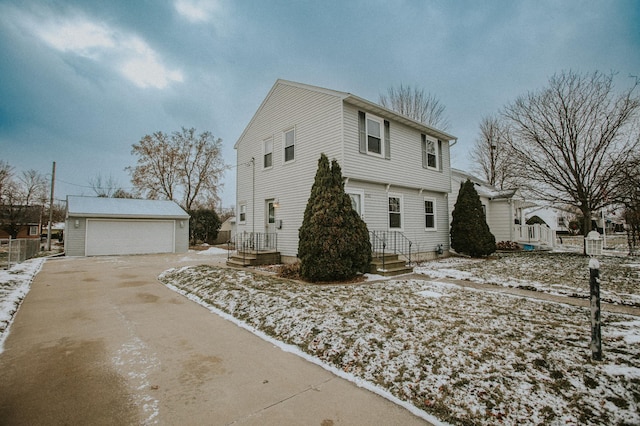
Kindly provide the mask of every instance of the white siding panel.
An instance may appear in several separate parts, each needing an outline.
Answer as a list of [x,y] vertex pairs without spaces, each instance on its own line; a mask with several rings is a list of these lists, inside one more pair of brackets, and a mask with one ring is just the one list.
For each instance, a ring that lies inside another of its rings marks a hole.
[[[342,101],[340,97],[280,83],[270,94],[237,144],[237,204],[246,203],[247,217],[245,224],[238,224],[237,232],[265,232],[265,200],[273,198],[279,200],[279,206],[276,210],[276,221],[282,220],[282,229],[278,229],[278,249],[283,256],[297,256],[298,233],[317,168],[317,162],[323,152],[331,159],[335,158],[342,164],[342,134],[341,121]],[[284,164],[284,151],[283,132],[295,126],[295,160]],[[273,168],[262,169],[262,140],[273,136],[274,144]],[[251,160],[255,157],[255,177]]]
[[[361,181],[350,180],[345,188],[347,190],[364,190],[364,219],[370,231],[390,231],[388,224],[388,199],[389,193],[401,195],[403,204],[402,209],[403,233],[412,243],[412,252],[417,253],[433,252],[440,243],[446,251],[449,247],[449,234],[447,197],[443,193],[420,191],[412,188],[400,187],[392,187],[388,193],[385,185]],[[436,202],[436,230],[425,230],[424,197],[433,198]]]
[[344,104],[344,152],[345,161],[343,168],[343,176],[361,180],[367,180],[399,186],[408,187],[446,193],[450,192],[450,156],[448,143],[443,140],[442,159],[442,170],[438,171],[422,168],[421,133],[414,129],[390,119],[391,159],[387,159],[360,153],[359,148],[358,123],[358,110],[355,106]]
[[136,254],[169,253],[174,252],[175,230],[175,221],[171,220],[112,220],[88,219],[86,233],[86,255],[117,255]]

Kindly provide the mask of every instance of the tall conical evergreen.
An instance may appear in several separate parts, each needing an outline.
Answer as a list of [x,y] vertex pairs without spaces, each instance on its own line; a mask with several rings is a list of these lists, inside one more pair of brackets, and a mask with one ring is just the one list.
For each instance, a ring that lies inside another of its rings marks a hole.
[[349,196],[345,193],[340,166],[335,159],[330,168],[328,158],[322,153],[318,163],[318,168],[304,215],[303,223],[299,231],[298,256],[301,262],[300,274],[303,278],[310,281],[334,281],[352,278],[358,273],[367,271],[371,260],[371,248],[366,224],[353,209]]
[[466,182],[462,183],[454,209],[452,213],[453,220],[452,220],[450,233],[451,239],[451,246],[456,252],[467,254],[473,257],[486,256],[496,251],[496,243],[494,235],[490,232],[481,202],[473,183],[469,179]]

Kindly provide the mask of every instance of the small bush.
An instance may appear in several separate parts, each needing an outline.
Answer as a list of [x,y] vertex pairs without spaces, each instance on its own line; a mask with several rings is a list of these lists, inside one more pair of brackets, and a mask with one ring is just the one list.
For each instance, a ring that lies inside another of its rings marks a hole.
[[282,278],[295,279],[300,279],[300,262],[289,264],[284,264],[279,267],[277,275]]
[[515,251],[520,249],[520,247],[518,243],[513,241],[501,241],[496,244],[497,250],[508,250]]

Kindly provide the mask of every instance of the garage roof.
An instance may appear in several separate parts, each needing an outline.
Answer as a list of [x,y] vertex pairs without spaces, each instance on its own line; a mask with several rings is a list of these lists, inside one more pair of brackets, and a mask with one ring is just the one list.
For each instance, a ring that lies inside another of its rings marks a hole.
[[189,215],[174,201],[131,199],[94,197],[74,196],[67,196],[67,216],[93,217],[110,218],[119,218],[188,219]]

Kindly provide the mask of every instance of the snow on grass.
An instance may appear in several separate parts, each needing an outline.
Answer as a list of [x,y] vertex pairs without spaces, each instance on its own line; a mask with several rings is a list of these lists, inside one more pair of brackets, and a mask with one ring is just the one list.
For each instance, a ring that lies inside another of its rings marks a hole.
[[4,342],[8,334],[14,316],[20,306],[22,301],[30,289],[30,285],[34,277],[40,270],[45,260],[44,258],[36,258],[14,265],[10,270],[0,270],[0,353],[3,353]]
[[636,340],[640,332],[640,323],[635,317],[602,312],[604,362],[591,363],[589,313],[583,308],[514,296],[481,291],[444,283],[415,279],[340,285],[310,285],[244,270],[198,266],[167,271],[160,276],[161,282],[195,300],[227,315],[251,330],[297,348],[311,358],[411,405],[417,410],[452,424],[638,424],[640,396],[640,347]]
[[[458,258],[452,258],[422,263],[415,268],[415,272],[434,278],[450,278],[551,293],[565,296],[589,298],[589,258],[576,253],[531,253],[502,253],[493,258],[485,260]],[[635,266],[638,262],[637,258],[626,256],[602,256],[599,260],[601,285],[600,292],[602,301],[640,307],[640,270]]]

